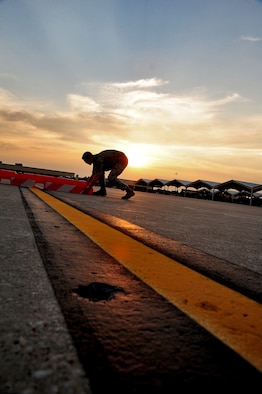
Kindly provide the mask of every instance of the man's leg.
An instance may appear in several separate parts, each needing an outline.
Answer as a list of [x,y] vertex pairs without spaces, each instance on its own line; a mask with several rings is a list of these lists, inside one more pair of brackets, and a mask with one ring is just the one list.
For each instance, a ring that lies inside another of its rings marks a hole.
[[123,182],[121,181],[117,178],[123,171],[126,168],[127,164],[125,163],[119,163],[112,169],[108,177],[108,187],[112,187],[115,186],[121,189],[122,190],[126,191],[126,195],[121,198],[123,199],[128,199],[135,195],[135,194],[131,188]]
[[117,178],[123,171],[126,167],[126,164],[124,163],[118,163],[113,167],[108,176],[108,179],[107,186],[110,187],[116,186],[122,190],[126,190],[127,185],[125,184]]

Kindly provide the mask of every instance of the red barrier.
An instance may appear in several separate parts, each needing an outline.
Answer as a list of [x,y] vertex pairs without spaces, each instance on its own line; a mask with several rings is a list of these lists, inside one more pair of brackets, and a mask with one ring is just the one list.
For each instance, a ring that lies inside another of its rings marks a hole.
[[14,171],[0,169],[0,183],[9,184],[14,186],[25,187],[38,187],[44,190],[48,190],[65,192],[83,194],[93,194],[93,188],[92,188],[86,192],[85,190],[90,186],[88,181],[70,179],[68,178],[63,178],[45,175],[28,173],[18,173]]

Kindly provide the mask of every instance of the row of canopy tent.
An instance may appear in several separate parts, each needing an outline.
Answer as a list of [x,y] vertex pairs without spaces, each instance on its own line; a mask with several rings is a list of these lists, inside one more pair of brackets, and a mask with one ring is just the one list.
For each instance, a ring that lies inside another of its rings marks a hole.
[[210,181],[203,180],[189,181],[177,179],[171,180],[165,180],[156,178],[152,180],[140,178],[134,185],[136,190],[142,190],[147,191],[152,190],[157,187],[158,188],[168,187],[173,186],[177,188],[192,189],[198,190],[201,189],[208,189],[214,196],[214,191],[224,192],[230,190],[235,190],[239,192],[247,192],[250,196],[250,204],[252,204],[252,199],[255,193],[262,191],[262,184],[259,184],[241,181],[235,180],[231,180],[221,183]]

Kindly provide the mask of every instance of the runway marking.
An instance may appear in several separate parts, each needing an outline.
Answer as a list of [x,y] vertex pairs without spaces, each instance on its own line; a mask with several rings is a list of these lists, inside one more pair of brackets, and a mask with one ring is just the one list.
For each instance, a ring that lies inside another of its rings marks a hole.
[[172,259],[130,237],[48,194],[36,188],[30,189],[47,204],[82,232],[95,243],[139,278],[189,316],[241,356],[256,368],[262,372],[262,305],[202,275]]

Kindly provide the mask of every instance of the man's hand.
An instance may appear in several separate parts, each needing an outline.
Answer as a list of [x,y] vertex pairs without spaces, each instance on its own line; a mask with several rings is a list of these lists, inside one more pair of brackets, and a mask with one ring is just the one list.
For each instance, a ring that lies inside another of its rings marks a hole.
[[87,181],[87,185],[85,189],[83,190],[81,194],[87,194],[90,190],[96,183],[99,179],[101,175],[100,173],[96,174],[93,174]]

